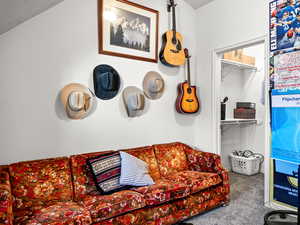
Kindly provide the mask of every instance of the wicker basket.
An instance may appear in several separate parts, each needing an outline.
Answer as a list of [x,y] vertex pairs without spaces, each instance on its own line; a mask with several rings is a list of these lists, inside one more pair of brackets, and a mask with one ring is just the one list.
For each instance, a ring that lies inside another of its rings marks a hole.
[[232,171],[240,174],[247,175],[254,175],[260,172],[260,168],[262,163],[264,160],[264,156],[260,154],[256,154],[248,158],[234,155],[233,153],[230,154],[230,158],[232,169]]

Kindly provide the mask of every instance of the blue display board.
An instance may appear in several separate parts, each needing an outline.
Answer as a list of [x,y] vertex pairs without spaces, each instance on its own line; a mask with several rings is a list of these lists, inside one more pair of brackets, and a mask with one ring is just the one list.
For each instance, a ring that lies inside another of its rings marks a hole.
[[282,90],[273,90],[272,93],[272,158],[287,161],[298,164],[300,164],[300,90],[280,91]]
[[274,160],[274,194],[273,199],[280,202],[296,207],[298,206],[298,164],[291,163],[286,161]]

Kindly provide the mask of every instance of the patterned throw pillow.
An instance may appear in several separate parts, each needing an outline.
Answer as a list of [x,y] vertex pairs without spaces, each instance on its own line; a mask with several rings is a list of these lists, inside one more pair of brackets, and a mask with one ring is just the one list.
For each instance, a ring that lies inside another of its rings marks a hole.
[[120,153],[118,152],[112,152],[114,153],[109,153],[104,155],[100,155],[96,157],[87,159],[87,165],[91,167],[90,168],[94,178],[97,189],[101,194],[110,194],[127,188],[129,187],[120,185],[121,166],[121,162]]
[[89,196],[90,195],[101,195],[102,192],[99,192],[97,187],[96,186],[93,173],[92,172],[90,166],[86,164],[85,167],[85,172],[87,176],[87,183],[86,190]]
[[140,186],[145,186],[152,185],[155,183],[154,182],[150,175],[149,176],[148,164],[142,160],[139,159],[125,152],[120,151],[121,161],[121,172],[120,183],[121,185]]

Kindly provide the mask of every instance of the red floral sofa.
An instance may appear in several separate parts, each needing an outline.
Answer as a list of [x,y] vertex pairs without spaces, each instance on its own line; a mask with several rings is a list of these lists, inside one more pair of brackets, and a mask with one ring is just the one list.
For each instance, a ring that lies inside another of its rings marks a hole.
[[92,224],[101,225],[138,224],[149,225],[172,224],[229,202],[229,186],[228,173],[221,165],[220,157],[214,154],[201,152],[181,143],[170,143],[125,150],[123,150],[147,162],[150,174],[155,181],[154,185],[150,186],[134,188],[109,195],[99,195],[90,176],[85,164],[87,158],[108,152],[91,153],[59,158],[17,163],[0,167],[0,224],[41,225],[85,225]]

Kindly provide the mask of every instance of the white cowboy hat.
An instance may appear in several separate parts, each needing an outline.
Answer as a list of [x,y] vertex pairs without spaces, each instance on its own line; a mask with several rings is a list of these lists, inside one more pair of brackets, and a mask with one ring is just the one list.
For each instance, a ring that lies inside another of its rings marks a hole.
[[83,85],[76,83],[72,83],[67,85],[61,90],[61,96],[60,94],[61,101],[68,116],[71,119],[77,120],[85,118],[88,115],[92,108],[94,95],[90,90],[90,89],[86,87]]

